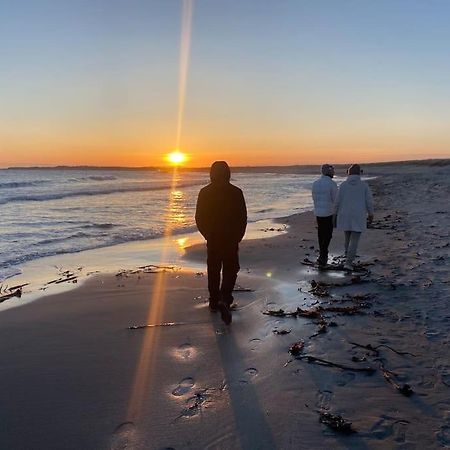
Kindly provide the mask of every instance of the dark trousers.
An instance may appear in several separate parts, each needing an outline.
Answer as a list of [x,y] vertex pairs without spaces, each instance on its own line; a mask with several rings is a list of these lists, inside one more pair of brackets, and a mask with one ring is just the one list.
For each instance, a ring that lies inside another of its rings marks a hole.
[[[208,284],[209,293],[211,302],[217,302],[221,300],[229,304],[233,303],[233,298],[232,294],[240,267],[239,264],[238,247],[238,243],[221,243],[207,242],[207,262]],[[221,278],[221,271],[222,273],[222,281]]]
[[332,237],[333,231],[333,216],[329,216],[325,217],[316,217],[317,221],[318,229],[318,238],[320,254],[319,257],[320,262],[326,263],[328,259],[328,248]]

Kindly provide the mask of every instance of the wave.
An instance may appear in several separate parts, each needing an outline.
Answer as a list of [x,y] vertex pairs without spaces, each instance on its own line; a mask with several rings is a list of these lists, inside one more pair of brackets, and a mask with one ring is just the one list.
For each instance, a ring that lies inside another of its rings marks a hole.
[[112,223],[93,223],[85,225],[84,225],[79,228],[88,229],[111,229],[117,226],[119,226]]
[[[0,204],[5,204],[17,202],[26,202],[30,201],[39,202],[75,197],[106,195],[117,193],[136,192],[146,192],[170,189],[170,184],[154,186],[144,186],[112,187],[103,189],[89,190],[78,190],[66,192],[54,193],[31,194],[15,196],[3,199],[0,199]],[[194,182],[188,182],[177,185],[177,189],[195,186],[204,184],[204,181],[196,181]]]
[[98,175],[96,176],[91,176],[72,178],[67,181],[73,182],[86,181],[112,181],[117,180],[117,177],[110,175],[106,175],[102,176]]
[[35,180],[37,181],[33,181],[11,182],[0,182],[0,189],[13,189],[25,187],[34,187],[44,185],[52,182],[49,180]]

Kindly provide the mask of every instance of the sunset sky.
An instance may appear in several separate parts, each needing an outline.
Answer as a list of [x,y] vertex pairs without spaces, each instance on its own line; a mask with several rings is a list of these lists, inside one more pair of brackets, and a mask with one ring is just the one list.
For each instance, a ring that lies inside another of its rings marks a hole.
[[[330,162],[372,161],[450,157],[450,0],[194,0],[190,54],[180,149],[189,154],[189,166],[204,166],[216,159],[227,159],[232,165],[299,164]],[[0,166],[77,164],[140,166],[164,164],[164,156],[176,146],[182,0],[1,0],[0,13]]]

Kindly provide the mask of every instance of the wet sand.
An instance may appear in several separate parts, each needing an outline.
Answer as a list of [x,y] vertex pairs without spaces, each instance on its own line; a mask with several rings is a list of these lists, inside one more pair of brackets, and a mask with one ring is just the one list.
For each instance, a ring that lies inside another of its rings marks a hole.
[[[236,292],[237,307],[230,328],[222,324],[219,316],[208,311],[205,273],[174,270],[152,273],[94,276],[76,290],[47,297],[0,314],[0,339],[2,387],[0,398],[0,449],[160,449],[167,448],[322,449],[326,448],[423,449],[450,447],[450,363],[448,357],[450,279],[449,270],[449,166],[433,167],[418,165],[395,175],[388,174],[371,182],[375,197],[376,211],[374,227],[363,234],[359,251],[361,261],[371,273],[359,279],[339,271],[320,272],[300,262],[307,258],[314,260],[317,254],[316,232],[312,213],[295,215],[280,221],[289,225],[288,234],[241,244],[241,272],[237,283],[252,292]],[[351,421],[356,433],[343,434],[318,421],[320,412],[327,412]],[[318,310],[321,317],[277,317],[262,313],[272,311],[295,312],[299,306],[304,311]],[[337,232],[330,248],[334,257],[343,252],[343,237]],[[204,257],[204,246],[190,247],[185,258],[200,260]],[[303,341],[304,347],[296,358],[289,354],[291,344]],[[311,280],[328,284],[316,293],[329,296],[317,296],[311,291]],[[337,367],[302,357],[311,356],[346,368]],[[133,329],[127,327],[145,324],[162,326]],[[404,395],[408,384],[414,393]]]

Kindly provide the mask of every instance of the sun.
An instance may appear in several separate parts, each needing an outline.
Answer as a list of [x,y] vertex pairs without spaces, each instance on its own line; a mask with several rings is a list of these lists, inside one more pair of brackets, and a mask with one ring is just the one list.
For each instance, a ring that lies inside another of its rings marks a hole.
[[178,150],[175,150],[167,155],[166,157],[167,161],[173,165],[180,165],[185,162],[187,158],[186,154],[183,153]]

